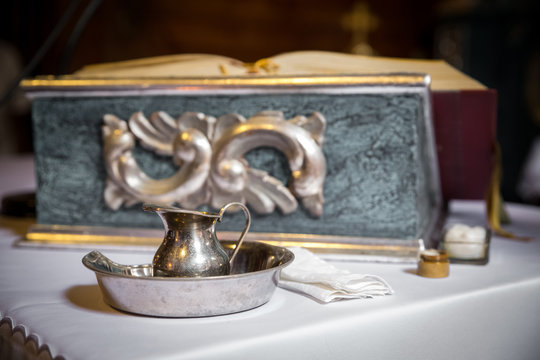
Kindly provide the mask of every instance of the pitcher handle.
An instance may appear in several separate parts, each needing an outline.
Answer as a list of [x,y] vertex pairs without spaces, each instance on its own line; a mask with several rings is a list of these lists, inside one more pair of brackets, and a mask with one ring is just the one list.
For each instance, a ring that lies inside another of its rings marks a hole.
[[246,221],[245,226],[238,240],[237,241],[237,245],[233,252],[233,253],[229,260],[229,263],[232,267],[232,263],[238,252],[240,248],[249,229],[251,222],[251,216],[249,211],[245,205],[241,203],[237,202],[231,202],[222,207],[219,213],[219,219],[221,220],[225,212],[228,208],[232,206],[236,206],[240,207],[243,211],[246,217]]

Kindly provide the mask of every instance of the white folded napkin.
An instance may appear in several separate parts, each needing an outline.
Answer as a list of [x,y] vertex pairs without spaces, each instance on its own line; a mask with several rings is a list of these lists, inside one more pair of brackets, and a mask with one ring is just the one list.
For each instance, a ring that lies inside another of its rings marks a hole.
[[385,280],[377,276],[361,274],[354,274],[346,270],[339,269],[316,256],[308,250],[299,247],[289,248],[295,255],[294,261],[281,271],[279,286],[285,289],[291,290],[309,295],[318,300],[325,303],[341,299],[364,298],[368,298],[393,294],[393,290]]

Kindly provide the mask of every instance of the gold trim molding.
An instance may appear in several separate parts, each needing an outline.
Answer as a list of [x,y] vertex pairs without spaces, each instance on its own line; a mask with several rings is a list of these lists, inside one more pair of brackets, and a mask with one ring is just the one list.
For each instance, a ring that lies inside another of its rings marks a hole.
[[[333,236],[304,234],[269,233],[248,233],[245,241],[258,241],[273,245],[285,247],[301,246],[316,253],[349,256],[353,257],[364,256],[361,260],[370,259],[384,259],[381,261],[404,262],[410,262],[416,260],[419,249],[422,245],[422,240],[408,240],[361,237]],[[157,248],[163,239],[163,230],[140,228],[118,228],[83,226],[34,224],[30,227],[19,245],[28,246],[86,248],[90,247],[123,248]],[[237,232],[224,231],[217,234],[219,240],[235,240],[238,236]]]
[[128,78],[124,79],[108,78],[85,78],[69,75],[59,77],[51,76],[42,76],[31,79],[24,79],[20,84],[25,92],[30,93],[44,91],[55,91],[68,90],[72,91],[109,90],[127,88],[134,90],[170,89],[179,91],[202,88],[225,87],[229,88],[240,87],[268,87],[309,86],[379,86],[383,85],[404,86],[418,85],[425,86],[430,84],[430,77],[424,74],[404,74],[349,75],[319,76],[297,76],[293,77],[285,76],[221,77],[195,78]]

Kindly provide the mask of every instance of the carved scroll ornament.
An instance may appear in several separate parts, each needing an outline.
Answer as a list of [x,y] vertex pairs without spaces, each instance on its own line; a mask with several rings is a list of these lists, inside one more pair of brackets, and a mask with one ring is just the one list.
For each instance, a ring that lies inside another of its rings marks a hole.
[[[285,214],[295,211],[300,200],[311,216],[320,217],[324,200],[322,192],[326,169],[325,159],[321,149],[326,122],[321,113],[313,113],[310,117],[298,116],[286,121],[280,111],[265,111],[257,114],[247,120],[239,114],[229,114],[216,118],[201,113],[187,112],[175,119],[164,111],[152,113],[148,119],[140,112],[134,113],[127,122],[111,114],[105,115],[102,129],[105,163],[108,176],[104,195],[107,205],[114,210],[140,202],[150,202],[169,205],[175,203],[187,208],[196,208],[202,205],[209,205],[216,209],[229,202],[242,202],[258,213],[265,214],[272,213],[276,207]],[[287,188],[283,183],[266,172],[250,167],[244,155],[253,149],[264,146],[272,147],[282,152],[287,158],[291,173],[291,178]],[[178,169],[170,178],[154,179],[142,171],[132,153],[136,138],[144,148],[160,154],[171,156]]]

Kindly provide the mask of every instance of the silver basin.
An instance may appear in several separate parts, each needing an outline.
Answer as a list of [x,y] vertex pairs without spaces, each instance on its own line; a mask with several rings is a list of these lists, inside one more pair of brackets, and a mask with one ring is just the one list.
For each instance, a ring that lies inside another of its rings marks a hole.
[[[97,251],[93,251],[83,257],[82,261],[84,265],[95,273],[106,303],[117,309],[132,313],[162,317],[198,317],[228,314],[248,310],[259,306],[269,301],[277,285],[281,269],[290,264],[295,256],[286,248],[255,242],[244,242],[241,247],[233,263],[230,275],[209,277],[153,277],[152,264],[138,265],[121,265],[113,262]],[[232,248],[236,242],[223,241],[222,246],[232,254]]]

